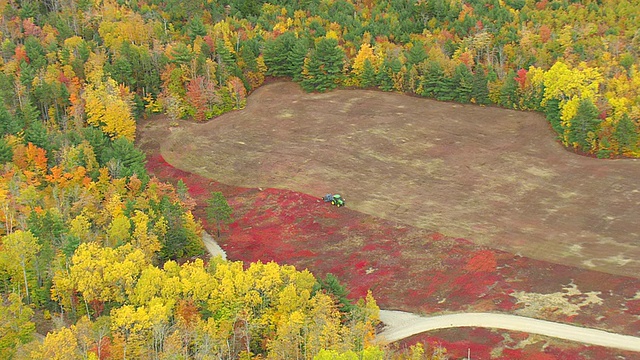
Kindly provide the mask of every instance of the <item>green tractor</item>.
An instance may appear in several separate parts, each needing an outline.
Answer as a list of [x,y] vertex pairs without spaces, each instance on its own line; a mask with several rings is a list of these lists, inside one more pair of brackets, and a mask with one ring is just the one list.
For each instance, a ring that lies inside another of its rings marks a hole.
[[345,205],[345,201],[343,197],[339,194],[327,194],[322,198],[324,202],[331,202],[331,204],[340,207]]

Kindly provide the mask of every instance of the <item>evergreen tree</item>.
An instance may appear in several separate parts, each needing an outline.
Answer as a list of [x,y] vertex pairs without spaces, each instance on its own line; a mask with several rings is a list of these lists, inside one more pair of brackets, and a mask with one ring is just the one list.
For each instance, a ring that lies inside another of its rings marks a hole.
[[221,192],[212,192],[210,197],[207,201],[208,205],[206,209],[207,220],[214,223],[216,227],[217,233],[217,237],[220,237],[220,232],[224,224],[228,224],[233,222],[232,214],[233,210],[229,205],[227,201]]
[[472,83],[472,90],[471,95],[477,104],[486,105],[490,103],[489,97],[488,82],[484,67],[478,65],[475,69],[473,76]]
[[145,154],[134,146],[133,142],[123,137],[119,137],[111,143],[109,148],[105,149],[105,157],[107,159],[107,165],[110,169],[113,176],[117,178],[128,177],[135,174],[145,183],[149,178],[145,165],[146,161]]
[[29,98],[26,98],[20,110],[20,116],[22,120],[23,127],[29,127],[33,123],[39,121],[40,114],[38,110],[31,102]]
[[47,131],[45,127],[41,121],[37,120],[30,124],[25,131],[25,142],[32,143],[37,146],[46,150],[50,150],[50,144],[47,135]]
[[453,82],[456,84],[455,93],[455,101],[463,103],[467,103],[471,100],[473,89],[473,75],[466,65],[461,63],[456,67],[453,78]]
[[427,54],[423,45],[422,42],[415,42],[410,49],[406,52],[407,62],[410,66],[417,65],[423,62],[427,58]]
[[170,53],[171,58],[170,62],[179,65],[184,64],[188,64],[192,60],[193,56],[190,50],[185,43],[180,42],[171,49],[171,55]]
[[555,132],[561,137],[563,133],[563,129],[561,123],[561,119],[560,115],[561,111],[560,106],[560,101],[554,98],[549,100],[548,100],[545,106],[545,115],[547,119],[550,123]]
[[440,79],[445,78],[444,70],[441,65],[437,62],[432,60],[427,61],[425,71],[421,79],[421,85],[422,91],[421,95],[427,97],[431,98],[435,98],[438,93]]
[[499,105],[507,108],[516,109],[518,108],[519,101],[518,90],[518,84],[515,79],[516,75],[514,71],[510,70],[506,76],[503,84],[500,89],[499,101]]
[[[386,58],[380,67],[380,68],[376,76],[376,83],[379,88],[384,91],[393,91],[393,80],[390,75],[392,71],[391,68],[391,63]],[[393,59],[396,60],[398,59]]]
[[91,126],[89,126],[82,129],[81,133],[84,139],[88,141],[95,153],[100,166],[104,166],[111,158],[112,153],[110,147],[110,141],[107,135],[99,128]]
[[337,40],[332,38],[322,38],[317,44],[315,49],[305,61],[303,78],[301,84],[306,91],[317,91],[322,92],[336,88],[342,79],[342,75],[345,55],[343,51],[339,46]]
[[436,99],[440,101],[453,101],[456,95],[455,88],[456,90],[456,85],[453,77],[450,77],[443,73],[443,76],[439,78],[436,82]]
[[636,124],[631,120],[627,114],[624,114],[617,124],[615,130],[614,137],[618,143],[618,150],[620,154],[629,151],[634,151],[637,149],[638,137],[638,128]]
[[197,36],[199,36],[204,37],[207,33],[207,31],[205,26],[200,17],[195,17],[189,22],[188,27],[188,32],[193,41]]
[[9,112],[5,106],[4,101],[0,100],[0,136],[4,136],[5,134],[9,134],[14,135],[21,131],[23,127],[23,123],[19,117],[15,117]]
[[237,62],[234,56],[231,52],[225,45],[224,41],[221,39],[216,40],[216,60],[218,64],[217,71],[217,78],[219,84],[224,84],[229,76],[234,75],[232,76],[242,77],[241,72],[237,66]]
[[179,202],[171,202],[167,196],[163,196],[158,205],[152,203],[153,207],[157,207],[159,211],[167,222],[167,230],[165,235],[161,240],[161,248],[158,256],[163,260],[173,260],[187,256],[191,256],[199,254],[203,251],[196,233],[186,227],[186,221],[184,216],[185,210],[181,207]]
[[293,32],[286,32],[275,39],[266,42],[263,52],[263,57],[265,64],[268,68],[267,73],[268,75],[277,76],[291,76],[291,69],[290,58],[293,48],[297,41]]
[[338,304],[340,312],[344,314],[350,313],[355,307],[352,302],[348,298],[349,292],[347,288],[339,282],[339,281],[333,274],[329,273],[325,277],[325,279],[318,279],[316,284],[314,286],[314,291],[318,291],[321,290],[332,296]]
[[568,141],[584,151],[589,151],[591,148],[591,141],[595,136],[595,132],[601,120],[598,117],[599,113],[597,108],[590,99],[582,99],[579,104],[576,115],[571,119],[568,137]]
[[377,75],[374,67],[369,59],[366,59],[363,66],[363,70],[360,81],[363,88],[369,88],[375,86],[376,82],[376,77]]
[[294,81],[298,82],[302,81],[303,76],[304,62],[307,56],[309,51],[309,47],[305,39],[300,38],[295,41],[290,51],[287,56],[288,68],[288,75],[291,76]]
[[0,138],[0,165],[4,164],[8,162],[12,161],[13,153],[13,151],[11,147],[4,138]]

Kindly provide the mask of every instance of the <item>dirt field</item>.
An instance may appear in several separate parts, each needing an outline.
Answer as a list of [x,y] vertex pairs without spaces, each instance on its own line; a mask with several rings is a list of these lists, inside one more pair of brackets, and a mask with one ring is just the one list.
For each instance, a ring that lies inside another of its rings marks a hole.
[[545,120],[537,114],[432,101],[397,94],[358,90],[341,90],[323,94],[305,94],[293,83],[280,82],[263,86],[250,96],[245,110],[227,114],[204,125],[181,121],[167,132],[169,121],[157,118],[140,127],[142,143],[159,141],[163,157],[174,166],[229,185],[287,189],[317,196],[337,191],[347,197],[349,209],[466,239],[482,245],[535,259],[627,276],[640,277],[640,222],[637,217],[640,201],[640,162],[636,160],[598,160],[577,155],[565,150],[557,143]]

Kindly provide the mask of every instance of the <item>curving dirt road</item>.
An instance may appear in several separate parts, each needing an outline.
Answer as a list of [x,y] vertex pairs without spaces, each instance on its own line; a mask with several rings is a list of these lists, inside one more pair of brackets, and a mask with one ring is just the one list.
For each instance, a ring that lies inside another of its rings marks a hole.
[[378,340],[383,341],[394,342],[423,332],[440,329],[463,327],[476,327],[493,328],[517,331],[568,340],[582,343],[631,351],[640,352],[640,338],[631,336],[617,334],[595,329],[586,328],[536,319],[513,315],[489,313],[465,313],[444,315],[429,317],[424,317],[414,314],[400,311],[380,310],[380,319],[386,326],[384,330],[378,334]]
[[202,239],[206,249],[212,257],[220,256],[222,259],[226,260],[227,258],[226,252],[222,249],[215,239],[206,231],[202,231]]

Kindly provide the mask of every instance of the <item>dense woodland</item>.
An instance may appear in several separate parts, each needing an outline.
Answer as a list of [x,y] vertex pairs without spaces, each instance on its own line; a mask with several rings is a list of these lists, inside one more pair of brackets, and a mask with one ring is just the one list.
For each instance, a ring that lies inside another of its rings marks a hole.
[[[569,148],[604,158],[620,156],[638,157],[640,22],[640,3],[632,1],[432,0],[223,0],[0,0],[0,278],[0,358],[64,359],[181,358],[379,358],[391,356],[370,345],[378,309],[371,296],[353,305],[335,278],[320,279],[287,266],[197,260],[180,265],[175,261],[202,254],[201,225],[191,212],[195,204],[182,183],[174,187],[149,177],[145,169],[145,155],[134,147],[137,118],[165,112],[170,118],[203,121],[244,106],[247,95],[269,77],[289,77],[308,91],[326,91],[337,87],[368,88],[401,92],[442,100],[544,112],[560,142]],[[45,319],[53,318],[58,327],[41,340],[35,335],[34,313]],[[418,346],[405,356],[422,357],[423,350]]]

